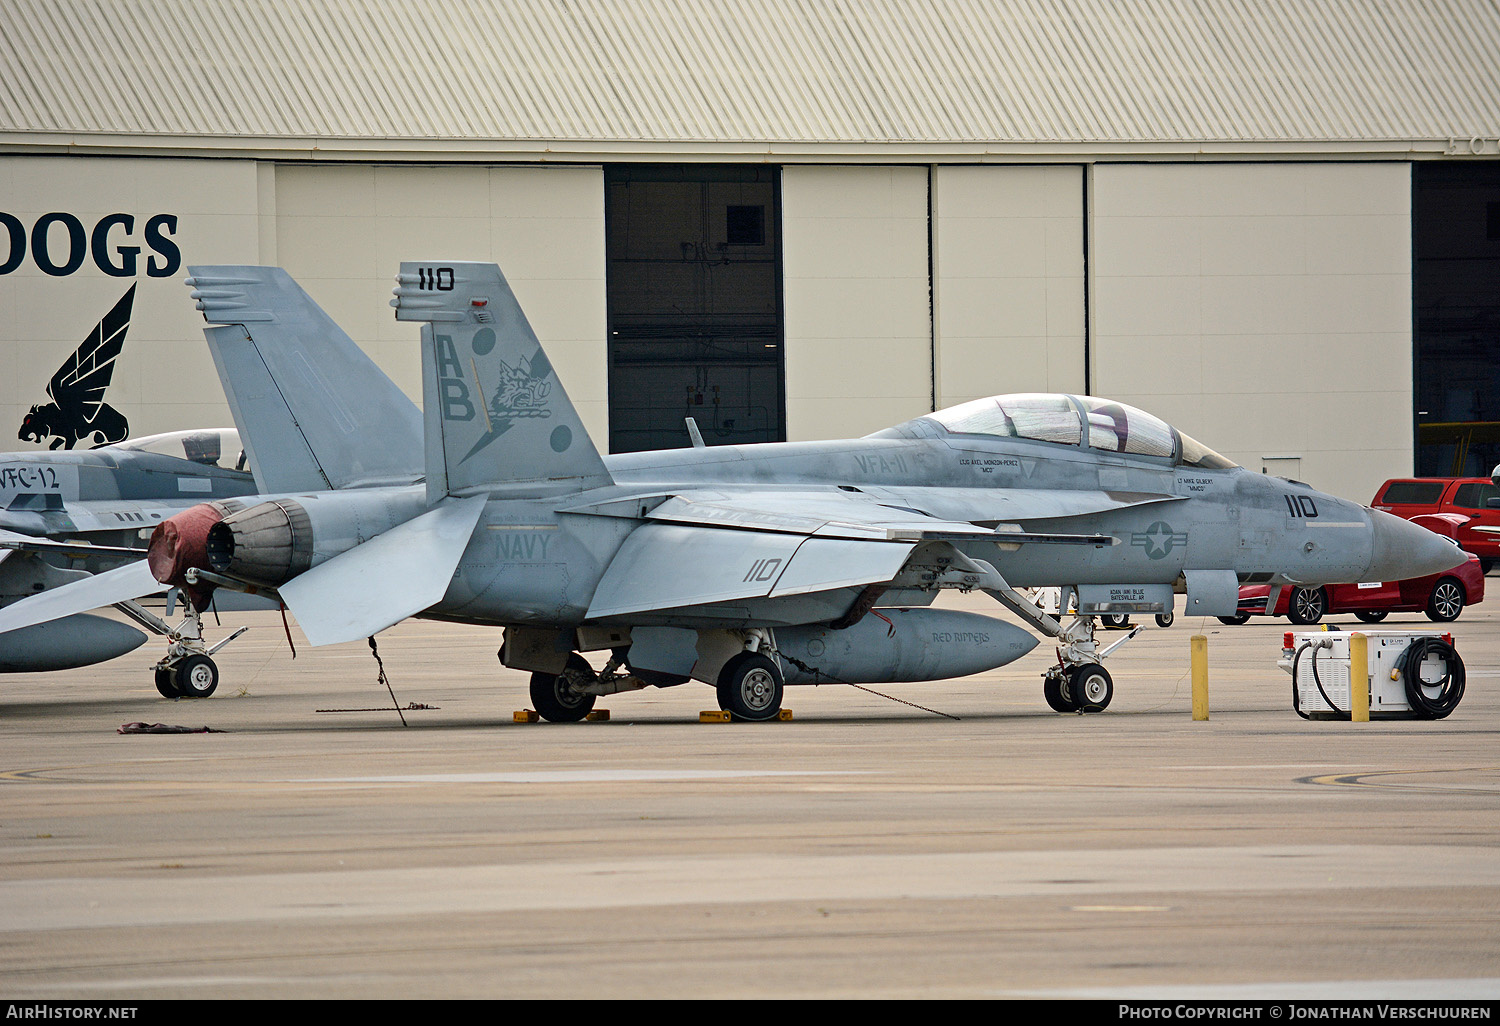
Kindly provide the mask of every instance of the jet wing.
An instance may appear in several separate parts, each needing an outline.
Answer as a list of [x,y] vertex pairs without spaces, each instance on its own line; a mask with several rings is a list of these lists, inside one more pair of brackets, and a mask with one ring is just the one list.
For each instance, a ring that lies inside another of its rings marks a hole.
[[920,511],[884,504],[847,493],[831,491],[810,492],[769,490],[746,492],[692,492],[676,494],[647,513],[650,520],[791,533],[823,537],[883,541],[914,541],[937,535],[989,536],[992,530],[970,523],[933,517]]
[[1041,520],[1098,514],[1121,509],[1186,501],[1184,496],[1163,493],[1107,490],[1012,488],[888,487],[870,486],[862,491],[874,501],[919,509],[928,516],[983,525],[1020,524]]
[[0,633],[119,603],[166,591],[168,587],[155,580],[146,561],[144,559],[63,586],[38,593],[0,609]]
[[912,541],[861,540],[661,522],[643,524],[627,537],[596,589],[587,617],[597,619],[636,613],[759,598],[772,598],[888,581],[902,568],[916,543]]
[[878,502],[866,494],[830,490],[757,489],[742,491],[697,490],[645,501],[636,498],[572,508],[566,512],[643,517],[648,521],[628,536],[603,576],[587,615],[592,619],[753,599],[784,597],[892,581],[920,543],[932,541],[994,542],[1008,549],[1021,544],[1113,544],[1111,536],[1027,532],[1007,523],[1002,530],[964,521],[940,519],[918,509]]
[[136,548],[105,546],[81,542],[68,542],[56,541],[0,530],[0,550],[19,550],[79,557],[100,556],[117,556],[138,559],[144,550]]
[[[726,491],[704,489],[652,496],[618,499],[567,508],[563,512],[645,518],[652,521],[831,538],[878,541],[989,540],[1009,544],[1035,542],[1090,544],[1107,544],[1113,540],[1107,536],[1058,534],[1022,530],[1012,517],[995,517],[991,507],[988,520],[976,522],[983,511],[978,505],[958,511],[972,513],[976,521],[936,515],[928,508],[902,504],[912,500],[903,494],[883,498],[863,491],[776,489],[757,489]],[[1062,516],[1057,505],[1036,503],[1035,520]],[[947,490],[933,488],[934,498]]]

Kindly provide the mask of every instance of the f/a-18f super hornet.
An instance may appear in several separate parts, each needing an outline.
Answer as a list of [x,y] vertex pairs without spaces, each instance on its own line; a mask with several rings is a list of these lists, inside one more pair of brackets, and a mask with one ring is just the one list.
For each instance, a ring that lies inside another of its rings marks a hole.
[[[502,273],[490,263],[403,262],[393,303],[397,320],[421,323],[423,384],[421,479],[398,480],[410,467],[390,456],[364,474],[340,472],[331,490],[305,490],[189,510],[155,532],[150,572],[117,570],[117,589],[166,583],[273,590],[315,646],[365,638],[410,616],[504,627],[503,664],[530,672],[534,707],[547,720],[580,720],[600,695],[698,680],[716,687],[721,708],[746,721],[777,717],[786,684],[936,680],[997,668],[1027,653],[1037,641],[1018,626],[975,613],[928,607],[941,589],[982,590],[1056,642],[1058,661],[1044,676],[1044,696],[1056,710],[1103,710],[1114,692],[1094,630],[1102,613],[1169,613],[1182,592],[1187,614],[1232,615],[1241,582],[1289,584],[1401,579],[1451,568],[1462,555],[1445,539],[1418,526],[1292,482],[1247,471],[1146,412],[1100,398],[1038,394],[997,396],[933,413],[859,439],[675,449],[604,457],[597,452]],[[319,367],[318,339],[279,323],[286,293],[274,268],[193,268],[193,285],[218,350],[227,391],[244,368]],[[399,426],[387,425],[348,448],[377,461],[414,441]],[[102,578],[76,585],[70,612],[118,600]],[[1063,618],[1048,614],[1019,589],[1061,585]],[[58,608],[0,610],[0,630],[58,613]],[[321,387],[306,373],[278,382],[295,393]],[[309,449],[326,440],[307,430]]]

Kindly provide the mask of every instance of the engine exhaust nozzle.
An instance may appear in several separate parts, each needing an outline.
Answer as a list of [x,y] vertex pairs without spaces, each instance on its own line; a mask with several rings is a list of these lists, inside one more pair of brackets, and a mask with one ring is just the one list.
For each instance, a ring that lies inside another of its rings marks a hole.
[[313,531],[307,511],[300,503],[286,499],[266,501],[237,511],[211,526],[207,534],[205,555],[209,569],[255,583],[274,587],[309,569],[313,553]]

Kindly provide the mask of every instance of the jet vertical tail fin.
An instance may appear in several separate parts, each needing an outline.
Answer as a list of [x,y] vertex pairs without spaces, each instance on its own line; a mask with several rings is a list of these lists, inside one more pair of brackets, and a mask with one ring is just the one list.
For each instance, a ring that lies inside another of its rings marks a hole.
[[268,266],[193,266],[187,281],[210,327],[204,329],[242,441],[246,446],[259,492],[268,493],[416,482],[423,470],[421,413],[415,405],[283,269]]
[[504,276],[495,264],[468,262],[403,262],[393,302],[397,320],[422,322],[426,471],[429,502],[446,495],[467,495],[506,485],[549,491],[563,488],[578,490],[612,483],[608,472]]

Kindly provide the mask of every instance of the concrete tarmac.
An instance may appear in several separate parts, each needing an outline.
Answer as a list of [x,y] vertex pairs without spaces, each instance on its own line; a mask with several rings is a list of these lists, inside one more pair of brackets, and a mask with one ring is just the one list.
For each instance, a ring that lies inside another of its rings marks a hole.
[[[226,613],[209,640],[244,622],[253,629],[221,652],[219,693],[194,701],[159,698],[149,676],[159,645],[84,671],[0,677],[0,998],[97,1001],[191,998],[1098,998],[1147,1000],[1449,999],[1492,1003],[1500,992],[1500,601],[1439,627],[1417,613],[1372,626],[1334,617],[1343,629],[1451,631],[1467,672],[1466,696],[1446,720],[1356,723],[1300,719],[1278,660],[1285,619],[1232,627],[1194,618],[1148,629],[1109,658],[1116,698],[1104,714],[1054,714],[1040,694],[1050,645],[996,672],[940,683],[788,689],[789,723],[699,723],[699,711],[718,709],[712,690],[698,683],[601,699],[608,721],[561,724],[515,722],[528,703],[526,675],[498,666],[499,631],[409,620],[377,639],[399,714],[365,643],[310,650],[293,624],[294,660],[277,613]],[[1210,718],[1192,720],[1188,639],[1209,637]],[[212,728],[212,733],[120,734],[131,722]],[[943,604],[999,614],[989,599],[972,596]]]

